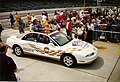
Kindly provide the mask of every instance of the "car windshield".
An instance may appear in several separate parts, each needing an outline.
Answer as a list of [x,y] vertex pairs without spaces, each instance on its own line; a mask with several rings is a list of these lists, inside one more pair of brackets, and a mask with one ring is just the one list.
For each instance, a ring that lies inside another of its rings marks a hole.
[[66,37],[68,36],[63,33],[59,32],[56,33],[49,36],[51,37],[61,46],[65,45],[66,44],[72,40],[72,38]]

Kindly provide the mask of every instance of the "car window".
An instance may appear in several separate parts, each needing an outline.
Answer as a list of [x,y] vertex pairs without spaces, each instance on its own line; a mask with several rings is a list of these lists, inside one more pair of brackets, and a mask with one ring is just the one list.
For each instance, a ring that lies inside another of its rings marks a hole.
[[36,43],[38,34],[32,33],[30,33],[26,35],[22,38],[22,40],[31,41],[35,41]]
[[44,35],[42,35],[40,34],[37,38],[37,42],[44,43],[45,44],[49,44],[50,42],[50,41],[49,37],[48,37]]
[[67,37],[64,33],[59,32],[51,35],[50,34],[51,38],[52,38],[61,46],[62,46],[67,43],[71,41],[72,39]]

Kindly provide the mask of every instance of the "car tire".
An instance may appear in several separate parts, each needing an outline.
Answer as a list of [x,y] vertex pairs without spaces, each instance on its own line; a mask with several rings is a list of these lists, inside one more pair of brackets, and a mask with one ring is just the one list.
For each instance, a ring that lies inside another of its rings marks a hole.
[[23,51],[21,47],[17,45],[18,46],[14,46],[13,49],[15,55],[19,57],[23,56],[24,55]]
[[75,67],[77,63],[76,58],[70,54],[66,54],[62,56],[61,60],[62,64],[66,66],[67,67]]

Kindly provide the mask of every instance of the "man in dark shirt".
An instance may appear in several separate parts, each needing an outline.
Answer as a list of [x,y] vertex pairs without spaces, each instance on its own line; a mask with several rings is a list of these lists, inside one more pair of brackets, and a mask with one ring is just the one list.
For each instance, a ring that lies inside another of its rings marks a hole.
[[17,81],[15,73],[14,73],[17,69],[17,67],[15,63],[12,58],[7,56],[6,54],[8,47],[5,43],[0,43],[0,81]]
[[11,12],[9,17],[11,24],[12,27],[14,25],[15,19],[14,21],[14,17]]
[[[107,26],[106,27],[106,31],[111,31],[112,29],[112,22],[113,21],[109,20]],[[107,32],[109,33],[106,33],[107,41],[111,41],[111,33]]]

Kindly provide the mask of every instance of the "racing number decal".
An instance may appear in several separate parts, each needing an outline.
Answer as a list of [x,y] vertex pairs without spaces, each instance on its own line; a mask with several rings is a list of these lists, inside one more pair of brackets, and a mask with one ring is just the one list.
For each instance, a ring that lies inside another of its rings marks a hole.
[[45,53],[49,53],[49,48],[47,47],[45,47],[44,50]]

